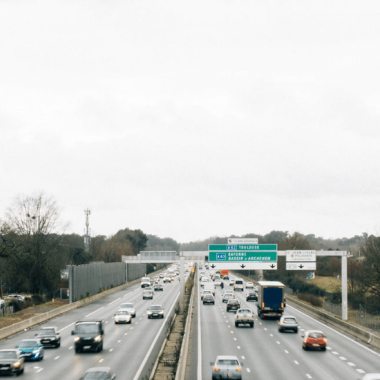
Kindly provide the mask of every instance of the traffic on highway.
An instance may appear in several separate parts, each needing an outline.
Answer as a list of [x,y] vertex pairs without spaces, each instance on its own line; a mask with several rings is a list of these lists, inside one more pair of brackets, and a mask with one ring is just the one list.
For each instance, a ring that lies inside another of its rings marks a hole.
[[[192,345],[196,347],[195,360],[188,375],[190,379],[281,379],[356,380],[368,378],[368,373],[380,373],[380,354],[291,306],[284,304],[284,293],[279,291],[282,283],[248,282],[233,273],[219,274],[202,266],[196,274],[195,301],[195,332]],[[139,283],[27,330],[0,341],[0,374],[21,375],[26,379],[52,379],[56,380],[87,379],[140,379],[141,369],[162,326],[179,297],[179,275],[175,272],[169,273],[165,270],[156,276],[144,279]],[[258,309],[258,301],[268,304],[268,299],[263,296],[265,291],[273,297],[279,297],[277,313],[267,311],[262,304]]]

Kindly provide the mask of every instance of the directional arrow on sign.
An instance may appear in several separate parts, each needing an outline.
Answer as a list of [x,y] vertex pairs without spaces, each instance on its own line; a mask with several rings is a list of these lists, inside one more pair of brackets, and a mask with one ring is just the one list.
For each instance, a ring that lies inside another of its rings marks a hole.
[[270,267],[273,269],[274,267],[275,269],[275,265],[273,263]]
[[302,269],[304,266],[302,264],[298,267]]
[[245,268],[245,265],[243,264],[242,263],[241,268]]
[[213,264],[210,266],[213,268],[215,268],[215,265]]

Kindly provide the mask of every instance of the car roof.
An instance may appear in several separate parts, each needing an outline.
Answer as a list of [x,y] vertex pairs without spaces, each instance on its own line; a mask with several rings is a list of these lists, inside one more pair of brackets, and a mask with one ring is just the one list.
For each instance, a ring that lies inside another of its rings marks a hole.
[[40,343],[40,340],[38,339],[23,339],[25,340],[21,340],[20,344],[22,342],[35,342]]
[[309,335],[311,333],[319,333],[323,335],[325,334],[320,330],[308,330],[304,332],[306,333],[305,334]]
[[47,329],[56,329],[56,327],[54,326],[49,326],[47,327],[41,327],[40,330]]
[[216,360],[237,360],[239,361],[237,356],[227,355],[218,355],[216,358]]

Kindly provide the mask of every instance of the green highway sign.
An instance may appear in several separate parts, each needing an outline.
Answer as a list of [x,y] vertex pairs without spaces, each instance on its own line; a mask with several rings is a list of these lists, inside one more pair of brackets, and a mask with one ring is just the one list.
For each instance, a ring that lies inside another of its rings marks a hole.
[[209,251],[277,251],[277,244],[233,244],[229,245],[219,244],[210,244],[209,247]]
[[223,262],[227,263],[234,262],[277,262],[277,251],[268,251],[264,252],[254,251],[255,252],[249,251],[209,251],[209,262]]

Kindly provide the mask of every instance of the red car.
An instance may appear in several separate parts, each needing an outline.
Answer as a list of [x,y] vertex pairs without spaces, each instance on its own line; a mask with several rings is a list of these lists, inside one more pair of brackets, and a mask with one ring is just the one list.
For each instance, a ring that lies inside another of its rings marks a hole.
[[323,333],[322,331],[316,330],[310,330],[305,332],[302,336],[303,340],[302,341],[302,347],[304,350],[313,349],[320,349],[325,352],[327,344],[327,339]]

